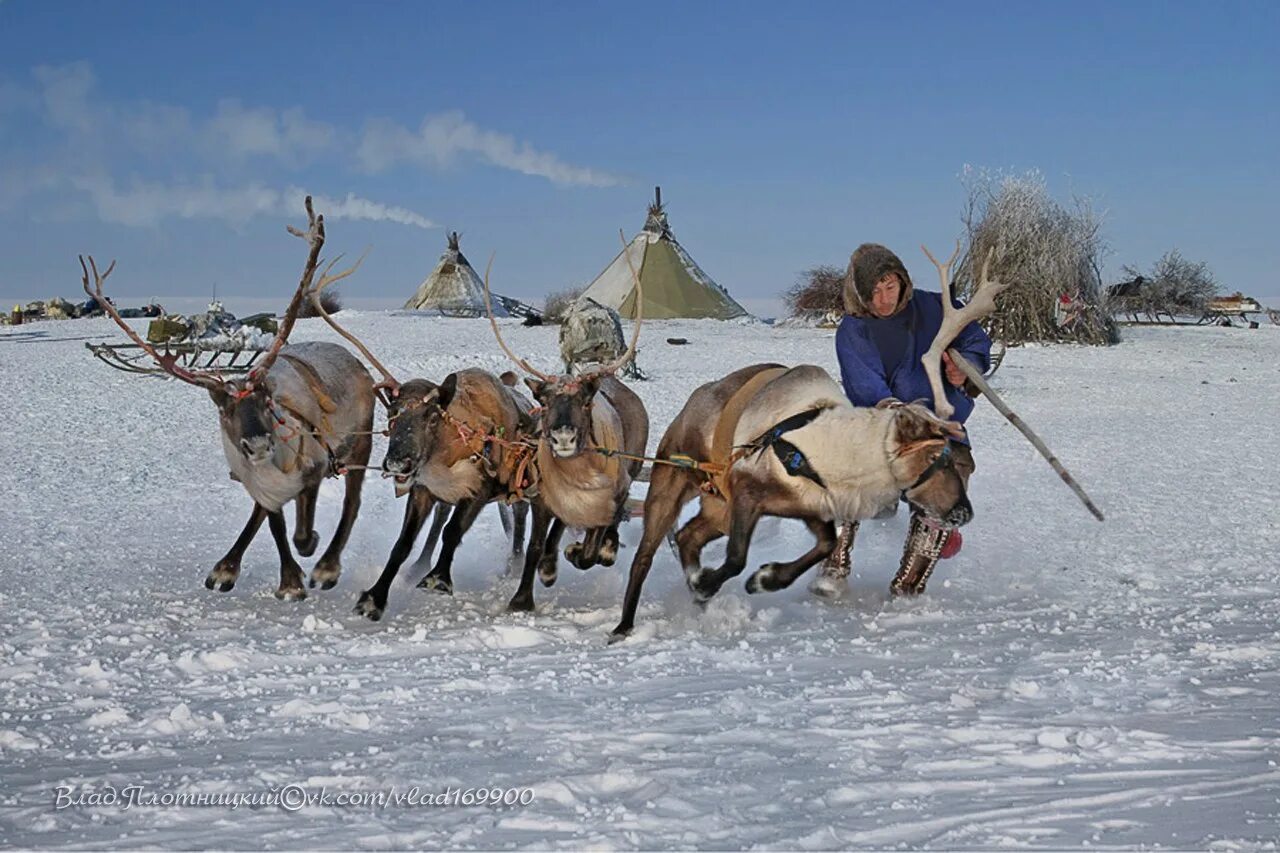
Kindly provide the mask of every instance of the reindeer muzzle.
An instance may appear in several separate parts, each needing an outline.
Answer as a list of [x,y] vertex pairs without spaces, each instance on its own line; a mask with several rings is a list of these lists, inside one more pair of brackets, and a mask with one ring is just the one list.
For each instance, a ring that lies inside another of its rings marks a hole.
[[550,431],[548,443],[553,454],[559,458],[569,458],[578,454],[580,450],[579,443],[579,431],[573,428],[561,427]]
[[273,446],[271,436],[263,435],[240,439],[240,450],[245,459],[252,465],[257,465],[268,461],[272,458]]

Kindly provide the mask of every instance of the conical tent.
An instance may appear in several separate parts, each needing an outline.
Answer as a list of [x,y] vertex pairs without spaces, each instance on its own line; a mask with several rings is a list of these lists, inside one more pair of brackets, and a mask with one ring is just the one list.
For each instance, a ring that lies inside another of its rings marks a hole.
[[[435,311],[448,316],[474,317],[486,315],[483,282],[461,252],[459,246],[459,233],[453,232],[448,235],[448,245],[438,264],[421,284],[413,296],[405,303],[404,308],[410,310]],[[510,315],[500,299],[494,298],[493,303],[494,316],[505,317]]]
[[672,234],[661,200],[660,189],[650,207],[645,227],[591,284],[579,298],[589,298],[618,311],[623,318],[635,318],[636,310],[632,264],[641,281],[644,301],[643,317],[650,319],[681,318],[704,318],[727,319],[749,316],[748,312],[697,265]]

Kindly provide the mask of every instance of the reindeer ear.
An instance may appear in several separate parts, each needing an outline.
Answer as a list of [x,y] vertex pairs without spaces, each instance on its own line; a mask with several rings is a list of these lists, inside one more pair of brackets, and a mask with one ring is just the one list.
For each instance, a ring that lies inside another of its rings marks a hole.
[[232,398],[225,385],[219,388],[209,384],[206,388],[211,399],[220,410],[226,409],[231,401]]
[[456,394],[458,381],[458,377],[456,373],[450,373],[444,380],[438,388],[438,405],[442,408],[447,408]]
[[543,397],[543,393],[547,385],[546,381],[527,376],[524,381],[531,391],[535,399],[542,403]]
[[519,378],[514,371],[505,371],[500,375],[500,380],[505,386],[513,388],[517,386]]
[[901,444],[908,444],[933,438],[935,433],[934,425],[917,411],[909,406],[901,406],[893,409],[898,439]]
[[602,376],[595,374],[589,374],[580,378],[579,382],[589,400],[595,396],[599,390],[602,379]]

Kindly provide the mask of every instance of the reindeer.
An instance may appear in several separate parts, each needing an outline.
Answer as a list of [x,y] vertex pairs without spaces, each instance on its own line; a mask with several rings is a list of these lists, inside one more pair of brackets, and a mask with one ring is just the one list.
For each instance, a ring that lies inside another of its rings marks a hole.
[[[310,586],[331,589],[341,574],[340,558],[359,510],[365,467],[370,456],[374,395],[373,379],[357,359],[343,347],[319,341],[285,345],[315,274],[325,238],[324,218],[314,213],[310,196],[306,198],[307,232],[290,227],[289,232],[308,241],[309,252],[303,273],[273,342],[257,365],[244,378],[226,379],[214,371],[184,369],[170,353],[161,354],[126,323],[103,293],[103,284],[114,269],[115,261],[100,275],[93,258],[81,259],[84,288],[124,331],[172,377],[205,389],[218,409],[221,440],[232,478],[241,483],[255,503],[249,519],[233,546],[206,577],[205,587],[226,592],[233,588],[239,576],[242,556],[266,519],[280,556],[280,584],[274,595],[283,600],[305,599],[302,570],[290,552],[283,506],[296,500],[296,527],[292,541],[300,556],[312,556],[320,541],[313,524],[319,486],[324,478],[345,473],[345,495],[341,518],[331,542],[310,575]],[[94,290],[89,287],[90,269],[94,278]]]
[[648,415],[640,398],[613,375],[634,358],[642,319],[640,282],[632,267],[637,289],[637,317],[629,347],[617,360],[580,375],[554,375],[541,372],[513,353],[503,339],[492,311],[489,283],[492,258],[483,279],[489,319],[499,346],[528,375],[525,380],[542,410],[535,458],[539,480],[537,496],[533,503],[533,521],[521,581],[507,608],[513,611],[530,611],[534,609],[533,582],[535,571],[545,586],[553,585],[557,576],[557,549],[565,526],[585,529],[584,539],[568,546],[564,555],[581,571],[596,565],[613,566],[619,547],[618,527],[625,514],[630,484],[641,468],[648,435]]
[[[944,281],[944,319],[938,335],[922,359],[935,396],[935,414],[922,405],[895,403],[873,409],[852,407],[839,384],[818,366],[753,365],[697,389],[663,436],[657,458],[711,460],[697,468],[655,464],[645,505],[643,536],[632,563],[621,618],[610,639],[625,637],[633,628],[641,590],[660,542],[677,520],[682,507],[701,493],[700,511],[675,537],[686,582],[697,602],[706,603],[727,580],[743,572],[754,527],[764,515],[801,519],[815,536],[815,546],[792,562],[764,564],[747,579],[748,593],[782,590],[830,554],[836,542],[836,523],[867,518],[901,498],[942,526],[959,527],[973,518],[964,480],[953,465],[950,441],[965,438],[963,426],[953,421],[940,378],[940,357],[964,325],[995,310],[994,297],[1008,285],[989,279],[989,252],[972,302],[960,309],[951,304],[947,287],[952,259],[944,266],[930,255]],[[702,569],[699,556],[708,543],[725,535],[729,537],[725,562],[716,569]]]
[[[341,326],[322,305],[321,289],[339,278],[335,276],[311,291],[312,304],[326,323],[353,345],[383,377],[377,388],[388,391],[384,403],[388,409],[389,445],[382,466],[384,476],[394,478],[397,498],[409,495],[401,530],[381,575],[359,598],[354,611],[376,622],[385,612],[390,587],[408,556],[433,506],[437,504],[437,520],[454,507],[443,530],[442,548],[435,566],[417,586],[452,595],[452,564],[457,547],[485,505],[497,499],[519,500],[533,447],[524,440],[534,430],[530,402],[511,387],[511,382],[479,369],[466,369],[449,375],[438,385],[423,378],[400,382],[353,333]],[[513,549],[520,549],[528,503],[519,503]],[[419,562],[429,562],[433,543],[429,542]]]

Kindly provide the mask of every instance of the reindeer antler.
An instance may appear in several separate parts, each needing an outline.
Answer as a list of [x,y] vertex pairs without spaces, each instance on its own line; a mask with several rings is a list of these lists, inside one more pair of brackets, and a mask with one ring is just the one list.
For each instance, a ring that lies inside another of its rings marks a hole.
[[628,348],[623,355],[608,365],[589,372],[594,376],[603,376],[612,374],[623,367],[635,356],[636,348],[643,318],[643,297],[641,281],[630,255],[624,232],[619,229],[619,235],[623,245],[623,254],[630,270],[634,283],[636,296],[635,301],[636,309],[635,324]]
[[340,273],[331,275],[330,272],[343,256],[339,256],[329,263],[321,274],[320,280],[311,288],[310,295],[314,308],[330,327],[358,349],[375,369],[381,373],[384,379],[380,386],[388,388],[394,396],[398,391],[400,384],[395,378],[357,337],[337,323],[324,307],[321,296],[324,288],[353,274],[360,266],[368,253],[367,249],[353,266]]
[[981,271],[972,299],[962,308],[957,309],[951,304],[950,271],[960,251],[960,245],[958,241],[956,250],[946,264],[939,263],[926,246],[921,246],[925,253],[938,269],[942,286],[943,323],[929,350],[922,358],[935,398],[935,413],[947,419],[954,411],[946,400],[940,376],[940,360],[942,352],[946,351],[955,365],[977,386],[1002,415],[1023,434],[1087,508],[1100,521],[1104,520],[1103,513],[1043,441],[999,396],[985,380],[981,373],[961,352],[948,348],[961,329],[971,321],[991,314],[995,308],[995,297],[1010,284],[991,280],[989,273],[995,247],[989,248],[983,260]]
[[[86,294],[93,298],[135,344],[154,359],[163,370],[172,376],[199,387],[221,389],[225,382],[218,373],[211,371],[190,371],[178,365],[176,355],[170,353],[162,354],[152,345],[135,332],[122,318],[103,292],[103,284],[114,269],[116,263],[114,259],[104,273],[99,273],[94,259],[90,254],[87,267],[83,255],[78,257],[83,270],[82,283]],[[89,280],[90,268],[94,278],[94,289],[90,289]]]
[[308,217],[308,229],[305,233],[292,226],[286,226],[288,233],[308,241],[310,248],[302,276],[283,317],[273,342],[263,357],[247,376],[246,389],[252,389],[261,377],[265,377],[277,358],[295,324],[304,299],[311,285],[319,260],[319,255],[325,241],[324,215],[318,215],[313,211],[312,196],[306,195],[304,204]]
[[925,245],[921,247],[938,270],[941,284],[943,317],[941,326],[928,351],[922,356],[921,360],[929,380],[934,397],[934,412],[943,418],[950,418],[955,411],[946,398],[940,364],[942,356],[963,328],[971,322],[993,313],[995,309],[995,297],[1010,285],[989,279],[990,266],[994,248],[989,249],[983,262],[980,279],[969,302],[961,308],[955,308],[951,296],[951,268],[960,253],[961,243],[957,240],[956,249],[945,264],[939,262]]
[[500,333],[492,307],[489,280],[492,264],[496,253],[492,253],[486,268],[484,279],[484,293],[486,310],[494,333],[499,345],[506,355],[519,366],[527,372],[549,383],[555,380],[554,376],[544,373],[531,366],[527,361],[519,357],[507,346]]

